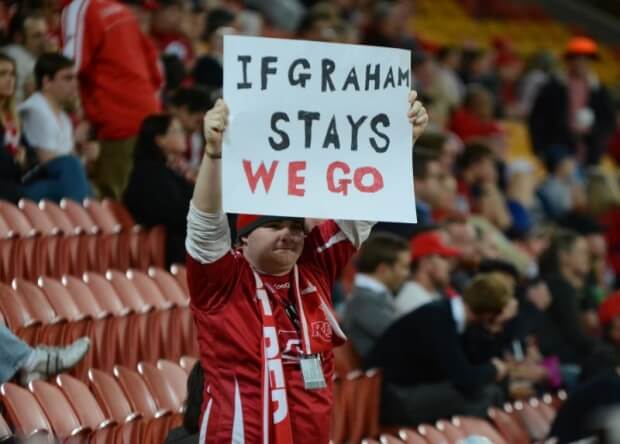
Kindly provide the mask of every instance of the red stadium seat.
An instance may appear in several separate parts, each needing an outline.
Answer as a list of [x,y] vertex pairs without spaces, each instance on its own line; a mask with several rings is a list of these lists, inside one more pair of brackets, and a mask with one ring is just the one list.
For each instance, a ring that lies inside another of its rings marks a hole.
[[454,424],[447,420],[440,420],[436,422],[436,427],[444,436],[450,442],[456,442],[467,437],[468,433],[463,429]]
[[447,437],[445,436],[438,430],[434,427],[429,425],[420,425],[417,430],[420,435],[426,440],[428,444],[450,444]]
[[334,356],[335,370],[339,376],[344,376],[353,371],[361,368],[361,358],[357,351],[354,348],[350,340],[340,346],[333,349]]
[[165,299],[178,306],[183,307],[189,306],[189,297],[188,295],[175,277],[163,269],[155,267],[149,267],[148,274],[156,283]]
[[85,209],[94,222],[100,229],[102,235],[107,236],[110,240],[110,252],[111,266],[120,269],[125,270],[130,267],[131,244],[131,240],[127,232],[124,232],[122,226],[116,219],[113,213],[104,207],[100,202],[90,199],[86,199],[83,204]]
[[10,441],[13,437],[13,433],[11,429],[7,423],[4,417],[0,414],[0,443]]
[[379,440],[380,444],[403,444],[403,441],[398,438],[391,435],[383,434],[382,433]]
[[550,423],[541,412],[526,402],[517,401],[514,405],[515,414],[520,418],[526,429],[531,439],[536,440],[543,440],[547,435],[550,428]]
[[30,345],[34,345],[38,343],[39,330],[42,323],[38,320],[34,319],[27,307],[24,303],[19,295],[13,289],[7,285],[0,283],[0,311],[2,311],[4,318],[9,329],[16,334],[23,340]]
[[195,365],[198,361],[198,358],[193,357],[189,356],[182,356],[179,361],[181,368],[183,368],[188,375],[192,370]]
[[29,391],[15,384],[9,383],[5,383],[0,388],[0,394],[2,398],[2,403],[5,407],[8,420],[15,428],[15,434],[21,438],[33,438],[38,437],[42,442],[46,438],[51,438],[52,432],[52,428],[44,412],[35,398]]
[[407,444],[428,444],[425,438],[416,432],[410,429],[401,429],[398,434],[400,439]]
[[90,429],[80,424],[80,421],[71,405],[62,392],[58,387],[49,383],[40,380],[36,380],[29,383],[29,389],[34,395],[48,419],[50,423],[56,438],[65,443],[71,442],[80,443],[85,442],[90,434]]
[[187,279],[187,272],[185,266],[180,264],[173,264],[170,268],[171,273],[176,279],[179,284],[184,291],[188,299],[190,295]]
[[13,278],[22,276],[25,259],[21,243],[18,239],[18,235],[12,230],[0,214],[0,281],[5,282],[10,282]]
[[138,364],[138,370],[144,379],[152,394],[156,401],[157,405],[161,408],[170,410],[174,412],[183,412],[185,398],[182,398],[179,394],[168,382],[166,375],[154,365],[146,362],[142,362]]
[[180,367],[177,363],[168,360],[162,359],[157,362],[157,367],[162,373],[168,384],[175,392],[177,399],[181,400],[182,404],[184,404],[187,397],[187,374],[184,369]]
[[453,419],[453,423],[460,425],[461,428],[466,431],[468,435],[476,435],[485,437],[495,444],[514,444],[511,442],[506,441],[498,431],[488,422],[481,418],[467,417],[457,417]]
[[522,425],[518,418],[512,416],[505,411],[491,406],[488,413],[495,426],[506,442],[513,444],[530,444],[529,435]]
[[18,234],[20,238],[18,242],[22,244],[23,252],[23,256],[14,259],[23,260],[23,276],[29,279],[33,279],[39,276],[44,270],[44,266],[47,253],[47,241],[39,236],[39,234],[34,228],[25,215],[14,205],[9,202],[0,200],[0,213],[3,219],[12,231]]

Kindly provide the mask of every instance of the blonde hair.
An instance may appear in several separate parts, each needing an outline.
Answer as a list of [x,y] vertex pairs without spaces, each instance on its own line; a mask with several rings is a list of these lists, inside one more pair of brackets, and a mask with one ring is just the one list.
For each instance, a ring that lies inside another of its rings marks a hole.
[[463,299],[471,311],[476,315],[481,315],[488,314],[497,315],[501,313],[513,297],[512,292],[505,280],[495,273],[484,273],[475,277],[465,290],[463,294]]
[[586,189],[587,195],[588,206],[591,212],[597,215],[604,213],[611,209],[620,205],[620,185],[617,176],[600,168],[594,168],[589,171]]

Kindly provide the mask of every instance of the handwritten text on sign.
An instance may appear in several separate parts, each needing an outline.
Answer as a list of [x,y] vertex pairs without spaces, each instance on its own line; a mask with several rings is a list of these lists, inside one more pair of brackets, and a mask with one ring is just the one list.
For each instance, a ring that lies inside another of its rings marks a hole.
[[409,51],[382,48],[234,36],[226,36],[224,46],[224,97],[230,108],[229,127],[224,140],[224,205],[227,212],[333,218],[414,222],[415,218],[411,156],[411,128],[406,117],[411,79]]

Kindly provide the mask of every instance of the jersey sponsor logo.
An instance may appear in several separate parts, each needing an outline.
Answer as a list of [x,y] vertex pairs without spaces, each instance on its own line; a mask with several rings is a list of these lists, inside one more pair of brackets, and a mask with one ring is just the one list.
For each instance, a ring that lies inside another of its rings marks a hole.
[[325,342],[330,343],[332,339],[332,329],[328,321],[315,321],[311,323],[311,337],[319,339]]

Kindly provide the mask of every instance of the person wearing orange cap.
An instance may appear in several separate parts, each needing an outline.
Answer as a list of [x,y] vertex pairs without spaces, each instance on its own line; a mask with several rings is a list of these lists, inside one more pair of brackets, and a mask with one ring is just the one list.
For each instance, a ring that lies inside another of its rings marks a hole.
[[575,37],[569,41],[564,54],[566,65],[566,73],[553,75],[541,89],[536,99],[529,117],[529,125],[534,149],[541,156],[552,146],[564,146],[575,152],[580,160],[588,165],[597,164],[605,151],[608,137],[612,134],[614,127],[614,111],[612,98],[608,90],[599,80],[591,68],[591,62],[599,57],[599,51],[596,42],[586,37]]
[[450,283],[450,259],[460,255],[460,250],[446,244],[439,233],[435,231],[429,231],[414,237],[410,243],[412,266],[412,275],[410,280],[402,287],[397,296],[395,302],[397,312],[402,315],[414,310],[422,305],[442,298],[443,293]]
[[[186,244],[188,284],[205,380],[199,444],[231,442],[290,444],[329,443],[334,363],[332,349],[346,340],[333,312],[331,292],[335,281],[357,249],[366,240],[373,224],[368,222],[326,220],[307,233],[301,218],[258,215],[240,215],[237,222],[238,248],[231,249],[229,225],[222,209],[221,163],[223,134],[228,124],[228,107],[220,98],[204,118],[205,152],[189,209]],[[414,142],[420,135],[428,123],[428,114],[413,91],[409,97],[408,118],[413,128]]]

